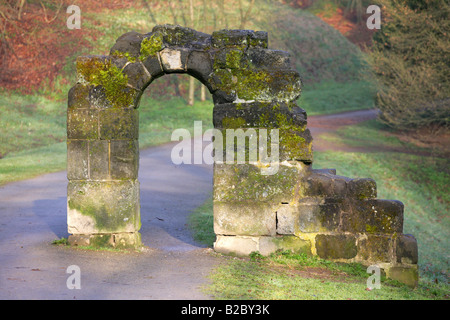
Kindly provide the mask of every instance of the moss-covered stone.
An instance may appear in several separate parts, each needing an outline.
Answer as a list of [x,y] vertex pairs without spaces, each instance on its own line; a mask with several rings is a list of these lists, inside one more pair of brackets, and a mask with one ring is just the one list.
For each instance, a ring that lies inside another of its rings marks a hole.
[[254,68],[271,69],[269,70],[278,69],[291,69],[290,61],[290,57],[289,53],[284,51],[278,50],[273,50],[258,48],[250,48],[245,52],[246,60],[250,61]]
[[105,140],[89,140],[89,180],[110,180],[109,169],[109,142]]
[[259,240],[259,252],[263,255],[268,255],[279,250],[290,251],[296,254],[305,254],[309,256],[311,255],[311,244],[309,240],[305,240],[295,236],[278,236],[274,237],[261,237]]
[[393,259],[393,248],[394,238],[388,235],[374,234],[366,234],[358,240],[358,259],[366,263],[370,263],[391,262]]
[[67,114],[67,139],[98,139],[98,111],[89,109],[68,109]]
[[296,100],[301,95],[301,81],[298,72],[292,70],[286,71],[275,70],[253,69],[248,68],[246,69],[214,69],[214,76],[210,81],[215,81],[214,86],[228,94],[235,94],[237,102],[242,101],[283,101],[287,102]]
[[211,42],[213,47],[219,48],[232,46],[233,47],[239,47],[243,49],[250,47],[260,47],[267,48],[268,44],[268,40],[267,33],[263,31],[241,30],[233,30],[223,29],[225,30],[216,31],[212,33]]
[[158,54],[156,53],[160,51],[164,48],[163,39],[163,35],[159,32],[155,32],[144,38],[141,43],[140,50],[139,60],[144,62],[147,58],[152,57],[154,57]]
[[337,231],[339,226],[340,218],[340,208],[338,203],[321,203],[316,200],[312,200],[305,203],[282,204],[277,211],[277,234],[292,234],[326,232]]
[[[279,129],[279,150],[280,154],[279,157],[281,161],[288,160],[294,160],[307,162],[312,164],[313,158],[312,141],[312,137],[309,129],[303,130],[303,128],[294,129],[294,127],[288,128],[290,127],[284,128],[283,127]],[[270,139],[269,141],[271,144],[272,142]]]
[[86,109],[90,108],[89,93],[91,86],[87,85],[80,84],[76,84],[69,90],[68,97],[68,108],[71,109],[71,108],[78,109]]
[[348,184],[351,179],[347,177],[341,176],[336,175],[328,172],[322,172],[315,170],[311,176],[307,180],[308,187],[307,188],[308,192],[306,193],[310,196],[317,196],[327,198],[343,199],[343,198],[347,197],[348,191]]
[[416,265],[414,266],[393,266],[389,268],[386,269],[386,276],[389,278],[396,280],[405,284],[413,288],[416,288],[418,283],[419,278],[418,271],[418,266]]
[[343,215],[342,224],[342,230],[350,232],[373,233],[386,233],[391,234],[398,233],[402,233],[403,227],[403,212],[404,206],[400,201],[379,199],[370,199],[366,200],[352,201],[352,210]]
[[376,183],[373,179],[367,178],[363,178],[365,179],[353,179],[348,182],[348,187],[349,195],[356,198],[361,200],[366,199],[373,199],[377,197],[377,188]]
[[[232,129],[239,128],[280,128],[291,129],[299,131],[305,131],[307,122],[305,111],[297,106],[295,103],[273,102],[255,102],[251,103],[230,103],[215,105],[213,112],[213,122],[215,128],[228,128]],[[236,123],[232,121],[233,118],[238,119],[243,119]]]
[[117,181],[77,181],[71,180],[68,185],[68,231],[72,234],[120,233],[121,232],[135,232],[139,230],[140,226],[139,189],[139,182],[135,180]]
[[355,257],[357,253],[356,238],[354,235],[342,234],[318,234],[315,238],[315,246],[317,254],[320,258],[327,259],[350,259]]
[[77,234],[69,236],[68,241],[71,246],[77,246],[93,248],[98,249],[108,249],[112,248],[117,249],[139,249],[142,245],[141,240],[141,236],[139,232],[134,232],[132,233],[101,234]]
[[[92,85],[96,87],[100,86],[102,90],[98,90],[98,96],[95,98],[95,92],[90,92],[90,96],[91,103],[96,101],[100,102],[96,107],[104,108],[106,104],[110,104],[113,107],[125,107],[134,106],[137,98],[140,94],[139,90],[134,90],[128,87],[128,77],[122,70],[112,63],[110,57],[100,56],[85,56],[77,58],[76,65],[78,80],[79,83]],[[102,101],[102,93],[107,101]]]
[[210,41],[211,36],[207,34],[200,32],[196,31],[196,30],[178,25],[165,24],[163,25],[158,25],[153,28],[152,32],[161,34],[163,39],[163,43],[167,46],[178,47],[190,47],[199,49],[200,48],[205,48],[210,46]]
[[259,167],[251,164],[215,164],[214,168],[214,188],[213,186],[214,199],[220,201],[245,201],[250,200],[284,202],[291,202],[295,198],[300,196],[304,191],[299,184],[301,177],[306,173],[307,169],[303,164],[286,165],[280,164],[277,174],[271,175],[262,175]]
[[139,117],[138,110],[131,108],[115,109],[117,108],[112,108],[108,109],[102,110],[99,113],[99,123],[100,139],[110,140],[113,139],[124,139],[131,140],[138,139],[139,121]]

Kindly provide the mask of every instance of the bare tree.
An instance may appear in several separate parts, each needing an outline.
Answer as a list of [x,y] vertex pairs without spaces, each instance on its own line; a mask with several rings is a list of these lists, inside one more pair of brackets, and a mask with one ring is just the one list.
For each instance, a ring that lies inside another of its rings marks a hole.
[[[142,0],[142,2],[145,8],[146,8],[153,23],[156,25],[158,24],[156,19],[154,15],[153,16],[153,12],[150,5],[147,0]],[[150,2],[151,4],[151,0],[150,0]]]
[[[194,77],[191,76],[189,80],[189,90],[188,105],[194,105],[195,99],[195,81]],[[190,24],[191,28],[194,28],[195,23],[194,22],[194,7],[193,0],[190,0],[189,3],[190,20]]]
[[253,7],[255,0],[251,0],[249,5],[246,11],[244,13],[243,3],[242,5],[242,0],[239,0],[239,4],[240,18],[241,20],[240,25],[240,29],[244,29],[245,27],[245,25],[250,15],[250,13]]

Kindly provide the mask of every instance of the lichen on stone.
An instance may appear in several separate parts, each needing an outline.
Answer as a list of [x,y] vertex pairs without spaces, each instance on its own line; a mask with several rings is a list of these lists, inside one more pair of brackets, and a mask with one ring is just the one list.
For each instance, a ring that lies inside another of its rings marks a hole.
[[124,107],[132,105],[134,95],[130,88],[127,88],[128,80],[127,75],[122,72],[122,70],[112,63],[110,57],[90,57],[77,60],[77,70],[79,77],[79,83],[87,83],[96,86],[101,86],[107,99],[113,107]]
[[139,60],[142,61],[146,60],[148,57],[152,56],[156,56],[157,52],[162,50],[163,46],[163,39],[161,34],[159,33],[153,33],[150,37],[144,38],[141,44]]

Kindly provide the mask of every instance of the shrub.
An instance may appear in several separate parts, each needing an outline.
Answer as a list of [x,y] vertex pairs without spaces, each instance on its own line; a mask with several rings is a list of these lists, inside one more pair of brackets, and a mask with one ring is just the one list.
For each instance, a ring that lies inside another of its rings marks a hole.
[[450,89],[449,84],[450,76],[449,33],[450,27],[448,18],[450,11],[449,5],[443,0],[380,0],[382,18],[381,29],[374,36],[374,45],[369,56],[369,62],[373,69],[374,75],[378,83],[378,91],[376,103],[381,112],[381,120],[390,126],[399,129],[413,129],[434,126],[443,126],[448,128],[450,121]]

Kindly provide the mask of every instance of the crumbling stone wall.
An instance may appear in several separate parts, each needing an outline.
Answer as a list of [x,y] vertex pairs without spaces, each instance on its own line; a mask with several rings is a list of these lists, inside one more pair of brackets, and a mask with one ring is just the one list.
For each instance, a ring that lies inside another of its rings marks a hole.
[[69,242],[74,245],[136,247],[140,245],[140,215],[138,169],[139,158],[138,135],[138,106],[143,91],[155,79],[168,73],[186,73],[198,79],[209,89],[214,101],[213,122],[217,130],[253,128],[257,132],[262,129],[279,129],[279,171],[272,175],[261,175],[261,163],[248,161],[244,164],[214,163],[214,230],[217,236],[214,248],[218,252],[242,255],[257,251],[265,255],[280,249],[309,254],[338,261],[377,264],[385,270],[388,276],[415,285],[417,281],[417,243],[413,236],[403,234],[403,204],[398,201],[377,199],[376,183],[371,179],[352,179],[336,175],[333,169],[313,169],[312,137],[307,127],[307,114],[295,103],[301,92],[301,79],[297,71],[291,67],[288,53],[268,48],[268,33],[245,30],[221,30],[209,35],[179,26],[156,26],[149,34],[127,33],[119,38],[107,56],[84,56],[76,59],[77,84],[70,89],[67,118],[68,176],[68,218]]

